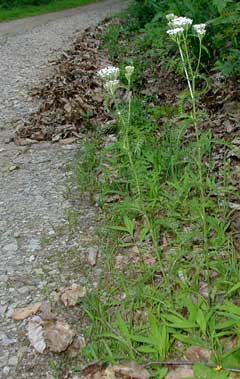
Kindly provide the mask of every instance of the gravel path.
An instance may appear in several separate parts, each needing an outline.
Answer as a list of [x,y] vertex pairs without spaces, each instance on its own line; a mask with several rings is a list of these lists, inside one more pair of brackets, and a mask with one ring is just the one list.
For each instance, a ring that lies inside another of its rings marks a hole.
[[[45,143],[28,146],[15,146],[9,139],[12,132],[9,122],[16,118],[25,117],[35,105],[27,91],[50,73],[46,65],[48,61],[55,58],[64,49],[69,47],[74,33],[95,24],[109,14],[120,9],[124,5],[116,1],[108,0],[103,2],[86,6],[79,9],[12,22],[0,25],[0,42],[1,50],[0,61],[0,225],[0,247],[1,255],[0,278],[0,315],[1,319],[0,338],[0,377],[9,379],[46,378],[56,378],[56,369],[49,368],[60,364],[61,359],[57,356],[43,355],[37,354],[26,340],[26,321],[19,322],[13,321],[11,317],[14,309],[42,300],[44,296],[53,300],[58,288],[68,286],[72,283],[90,285],[84,264],[89,250],[97,245],[95,234],[96,220],[96,210],[71,192],[69,197],[66,184],[71,171],[66,169],[73,160],[76,153],[76,145],[66,145]],[[90,273],[90,278],[96,282],[101,269],[95,267]],[[77,327],[80,322],[73,310],[69,313],[71,321]],[[80,211],[76,221],[75,206]],[[73,232],[72,225],[78,223]]]
[[28,95],[28,89],[38,82],[42,75],[46,75],[44,67],[50,58],[54,59],[60,49],[64,49],[69,47],[70,39],[75,33],[97,23],[105,17],[115,11],[119,10],[122,5],[116,0],[107,0],[107,1],[78,8],[73,13],[73,10],[60,12],[61,18],[58,18],[59,15],[54,13],[12,22],[0,24],[0,45],[1,49],[0,62],[0,128],[13,117],[20,117],[27,113],[32,107],[31,100]]

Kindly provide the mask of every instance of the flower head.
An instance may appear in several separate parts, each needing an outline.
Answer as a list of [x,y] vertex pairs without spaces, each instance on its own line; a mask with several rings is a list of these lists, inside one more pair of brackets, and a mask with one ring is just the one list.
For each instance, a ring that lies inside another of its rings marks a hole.
[[126,66],[125,69],[125,75],[127,80],[130,81],[132,75],[134,71],[134,66]]
[[195,24],[197,25],[193,25],[193,27],[196,32],[199,36],[204,36],[206,32],[206,24]]
[[168,34],[174,38],[175,37],[183,33],[184,32],[184,28],[182,27],[178,27],[180,28],[176,28],[167,30],[167,34]]
[[179,28],[183,27],[184,28],[189,26],[192,25],[193,20],[189,18],[185,17],[181,17],[175,16],[173,18],[169,20],[169,26],[172,28]]
[[168,14],[167,13],[166,17],[168,21],[172,21],[176,16],[172,13]]
[[118,80],[114,79],[116,80],[112,80],[106,81],[106,83],[104,85],[105,90],[107,91],[109,95],[114,96],[119,86],[119,80]]
[[102,69],[97,72],[99,73],[97,73],[100,78],[104,80],[116,80],[118,78],[119,74],[119,68],[112,66],[107,66],[107,67]]

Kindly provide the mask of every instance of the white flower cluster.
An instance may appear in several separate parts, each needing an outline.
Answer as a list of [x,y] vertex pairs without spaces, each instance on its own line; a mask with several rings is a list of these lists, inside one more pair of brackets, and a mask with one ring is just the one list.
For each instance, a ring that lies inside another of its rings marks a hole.
[[192,19],[185,17],[181,17],[177,16],[172,13],[171,13],[167,15],[166,16],[166,17],[168,21],[168,25],[170,29],[167,32],[168,34],[174,38],[183,33],[185,29],[192,25]]
[[199,36],[204,36],[206,32],[206,24],[195,24],[197,25],[193,25],[193,27],[196,32]]
[[128,81],[129,82],[130,82],[132,75],[134,71],[134,66],[125,66],[125,76]]
[[169,22],[172,20],[176,17],[173,13],[169,13],[171,14],[167,14],[166,17]]
[[119,68],[112,66],[107,66],[107,67],[102,69],[98,71],[98,75],[101,79],[106,80],[117,80],[117,79],[119,76]]
[[106,83],[104,85],[105,90],[112,96],[114,96],[116,91],[117,91],[118,88],[120,83],[119,80],[115,79],[114,80],[110,80],[106,81]]
[[183,27],[179,27],[181,28],[178,28],[167,30],[167,34],[171,35],[169,36],[174,36],[180,34],[184,32],[184,28]]
[[185,27],[191,26],[193,21],[192,19],[186,17],[182,17],[174,16],[169,22],[169,26],[173,28],[182,27],[184,28]]
[[[166,15],[166,17],[168,21],[169,30],[167,30],[167,34],[168,34],[174,38],[175,38],[183,33],[185,29],[189,28],[192,24],[193,20],[189,18],[185,17],[181,17],[177,16],[172,13]],[[200,38],[205,35],[206,31],[206,24],[195,24],[197,25],[193,25],[193,27],[197,34]]]

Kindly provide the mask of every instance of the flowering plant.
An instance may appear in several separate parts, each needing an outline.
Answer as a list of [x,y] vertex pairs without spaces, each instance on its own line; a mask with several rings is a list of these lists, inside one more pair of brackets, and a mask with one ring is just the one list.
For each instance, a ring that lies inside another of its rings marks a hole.
[[187,82],[192,105],[191,117],[195,130],[197,145],[197,162],[199,181],[199,186],[201,194],[201,218],[203,222],[203,231],[205,248],[207,248],[207,240],[208,236],[207,227],[205,203],[205,198],[202,165],[202,148],[200,139],[200,135],[198,127],[197,113],[196,100],[197,96],[196,91],[196,80],[199,76],[199,68],[201,60],[202,50],[202,40],[206,32],[206,24],[197,24],[192,26],[199,41],[199,52],[196,67],[193,67],[192,61],[190,58],[190,47],[188,43],[188,33],[189,29],[192,24],[192,20],[188,18],[175,16],[174,14],[168,14],[166,17],[168,21],[168,25],[170,28],[167,33],[177,44],[183,69]]
[[99,70],[97,74],[102,80],[117,80],[119,76],[119,68],[112,66],[108,66],[104,68]]

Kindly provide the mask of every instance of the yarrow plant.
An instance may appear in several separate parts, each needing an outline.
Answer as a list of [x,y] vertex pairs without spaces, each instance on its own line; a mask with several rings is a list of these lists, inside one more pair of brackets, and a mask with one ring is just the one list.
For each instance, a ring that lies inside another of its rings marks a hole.
[[118,68],[114,66],[108,66],[104,68],[99,70],[97,74],[102,80],[117,80],[119,76],[119,68]]
[[173,28],[184,27],[188,27],[192,25],[193,20],[189,18],[185,17],[181,17],[175,16],[169,20],[169,26]]
[[[132,78],[135,68],[131,65],[127,65],[124,70],[124,75],[127,81],[127,87],[122,83],[118,79],[120,72],[118,68],[111,66],[101,69],[97,74],[103,81],[103,87],[105,90],[105,103],[107,110],[111,112],[113,110],[108,108],[107,104],[111,101],[111,104],[114,104],[118,122],[121,127],[120,133],[121,135],[121,146],[128,159],[129,166],[131,170],[135,185],[134,192],[135,192],[139,210],[143,216],[149,228],[155,248],[156,249],[159,247],[149,218],[144,206],[142,199],[142,195],[140,183],[133,156],[132,147],[130,141],[130,131],[132,123],[132,93],[131,89],[132,85]],[[125,99],[127,99],[127,111],[126,113],[121,105],[120,107],[120,100],[117,95],[117,89],[119,88],[125,89],[126,93]]]
[[183,69],[187,82],[192,105],[191,117],[195,130],[197,145],[197,163],[199,179],[199,185],[201,196],[201,216],[203,227],[204,245],[206,251],[208,244],[208,236],[205,203],[205,198],[202,167],[202,150],[198,126],[197,113],[197,105],[196,80],[199,76],[199,70],[202,52],[202,41],[206,31],[206,24],[197,24],[192,26],[199,41],[199,48],[198,59],[195,67],[193,67],[192,61],[190,58],[190,48],[188,42],[188,33],[192,23],[191,19],[184,17],[178,17],[171,13],[166,16],[168,23],[169,30],[167,30],[167,34],[176,42],[179,51]]
[[206,33],[206,24],[197,24],[193,25],[193,27],[194,29],[198,35],[199,36],[201,37],[205,35]]
[[107,83],[104,83],[104,87],[108,94],[112,97],[114,97],[115,94],[120,85],[120,84],[119,80],[115,80],[117,79],[113,80],[109,80],[105,82]]
[[178,27],[180,28],[176,28],[168,30],[167,29],[167,34],[169,34],[171,36],[175,36],[179,34],[182,34],[184,32],[184,28],[182,27]]

